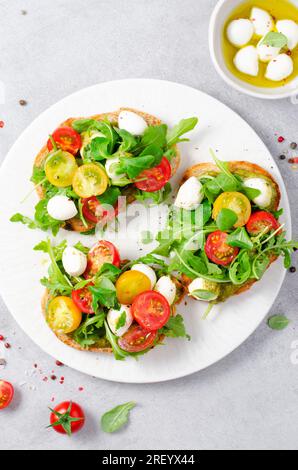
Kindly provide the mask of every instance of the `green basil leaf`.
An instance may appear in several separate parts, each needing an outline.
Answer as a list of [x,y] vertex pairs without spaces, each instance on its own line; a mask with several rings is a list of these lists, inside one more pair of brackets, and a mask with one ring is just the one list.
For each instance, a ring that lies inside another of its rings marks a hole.
[[172,128],[168,130],[166,138],[167,138],[167,145],[170,147],[175,144],[179,142],[186,141],[190,140],[185,138],[183,139],[179,138],[186,133],[194,129],[198,122],[198,118],[196,117],[190,117],[192,118],[183,119],[176,125]]
[[120,315],[116,324],[116,330],[118,330],[124,326],[126,322],[126,313],[123,309],[123,311]]
[[191,296],[194,297],[199,300],[210,301],[215,300],[218,296],[218,294],[210,291],[201,289],[197,289],[197,290],[191,292]]
[[241,192],[244,193],[249,200],[252,200],[259,196],[261,193],[261,191],[257,189],[247,187],[243,186],[241,189]]
[[274,315],[268,319],[268,325],[271,329],[278,330],[282,330],[286,328],[289,325],[290,321],[288,318],[283,315]]
[[76,132],[81,133],[87,131],[89,128],[90,127],[96,123],[97,122],[93,119],[80,119],[72,122],[72,127]]
[[115,206],[119,197],[121,196],[121,192],[119,188],[114,186],[110,186],[102,195],[98,196],[97,197],[98,201],[103,205],[103,204],[107,204],[113,206]]
[[136,402],[128,402],[117,406],[109,411],[103,414],[101,418],[101,427],[104,432],[111,433],[117,431],[125,425],[128,421],[130,410],[136,406]]
[[120,157],[120,163],[117,172],[118,174],[125,173],[132,179],[136,178],[143,170],[149,168],[153,166],[155,162],[155,156],[151,155],[146,155],[138,157]]
[[166,137],[167,127],[164,123],[160,125],[154,126],[148,126],[144,132],[143,136],[142,136],[139,148],[144,148],[150,145],[154,145],[158,147],[164,147],[166,143]]
[[219,230],[224,231],[231,229],[234,225],[237,222],[238,218],[237,214],[233,211],[227,208],[222,208],[224,209],[221,209],[217,217],[216,221],[217,227],[218,225]]
[[278,32],[274,32],[272,31],[267,34],[264,38],[260,44],[261,45],[265,45],[273,47],[281,48],[285,47],[288,43],[288,38],[283,34]]

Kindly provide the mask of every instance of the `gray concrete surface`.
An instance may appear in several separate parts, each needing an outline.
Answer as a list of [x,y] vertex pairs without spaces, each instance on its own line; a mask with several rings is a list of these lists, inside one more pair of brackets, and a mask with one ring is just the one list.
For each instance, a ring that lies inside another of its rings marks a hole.
[[[16,387],[16,399],[10,408],[1,412],[0,449],[298,449],[298,367],[295,363],[295,342],[298,349],[297,312],[298,297],[297,275],[289,273],[270,314],[284,313],[293,321],[283,333],[270,330],[264,322],[249,340],[228,357],[209,369],[186,378],[168,383],[151,385],[127,385],[110,383],[89,377],[64,367],[60,368],[21,331],[4,305],[0,304],[0,333],[8,337],[12,347],[6,351],[7,367],[0,371],[0,377],[12,381]],[[107,80],[136,77],[147,77],[171,80],[189,85],[215,96],[243,116],[257,131],[277,159],[292,140],[298,141],[297,107],[288,100],[277,102],[263,102],[240,94],[228,88],[217,75],[210,61],[207,40],[208,20],[217,0],[0,0],[0,79],[5,87],[5,103],[0,105],[0,120],[5,120],[5,127],[0,130],[1,160],[20,133],[42,111],[65,96],[83,87]],[[70,439],[46,429],[52,396],[56,401],[70,399],[78,401],[85,408],[88,419],[84,430]],[[113,406],[134,399],[138,404],[131,417],[129,425],[118,434],[108,435],[100,431],[99,422],[101,413]],[[293,171],[287,162],[277,160],[290,196],[295,235],[298,236],[298,172]],[[63,385],[58,380],[45,382],[41,379],[52,372],[66,378]],[[287,138],[286,144],[277,144],[276,133]],[[26,107],[19,106],[20,98],[29,101]],[[32,375],[33,363],[38,363],[38,370]],[[297,258],[293,262],[298,267]]]

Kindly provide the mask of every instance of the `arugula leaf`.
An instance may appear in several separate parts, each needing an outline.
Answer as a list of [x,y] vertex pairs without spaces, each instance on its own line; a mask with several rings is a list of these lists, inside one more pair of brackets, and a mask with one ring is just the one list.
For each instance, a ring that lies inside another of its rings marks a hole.
[[150,145],[154,145],[161,148],[165,146],[166,144],[166,139],[167,127],[164,123],[160,125],[154,126],[148,126],[145,130],[141,140],[140,144],[137,149],[144,148]]
[[145,156],[133,157],[120,157],[120,163],[116,172],[118,174],[126,173],[130,179],[134,179],[145,169],[149,168],[153,166],[156,160],[154,155],[143,155]]
[[78,242],[74,245],[74,249],[75,248],[83,253],[87,255],[89,253],[90,249],[91,248],[84,246],[80,241]]
[[103,414],[101,418],[101,427],[104,432],[111,433],[117,431],[125,425],[128,421],[130,410],[136,406],[136,402],[129,402],[118,406]]
[[194,117],[190,117],[192,118],[183,119],[176,125],[172,128],[168,130],[166,138],[167,138],[167,144],[169,147],[177,143],[184,141],[188,141],[189,139],[184,138],[184,139],[179,138],[184,134],[194,129],[198,122],[198,118]]
[[157,191],[152,192],[148,192],[137,189],[135,196],[136,199],[142,202],[144,202],[147,200],[152,201],[156,204],[160,204],[167,201],[168,197],[171,192],[171,185],[170,183],[166,183],[164,187],[161,189]]
[[87,131],[90,127],[96,123],[97,122],[93,119],[79,119],[72,122],[72,127],[76,132],[81,133]]
[[235,259],[231,265],[229,269],[229,275],[231,282],[235,285],[240,285],[246,282],[250,277],[252,269],[249,255],[248,255],[247,251],[241,251]]
[[124,360],[129,354],[125,351],[120,348],[118,344],[118,340],[116,336],[112,333],[106,321],[104,323],[106,333],[106,337],[109,342],[111,346],[116,360]]
[[85,147],[84,152],[84,160],[85,162],[90,161],[90,162],[95,161],[99,161],[103,160],[107,158],[111,155],[110,152],[110,140],[106,137],[96,137],[91,140],[91,142]]
[[260,280],[264,274],[268,267],[270,263],[270,259],[264,252],[255,257],[253,261],[252,268],[252,273],[254,277],[258,280]]
[[177,316],[170,317],[170,318],[165,326],[160,330],[161,334],[163,334],[168,337],[184,337],[190,340],[190,336],[186,333],[183,317],[179,314],[175,315]]
[[127,131],[123,129],[116,129],[116,131],[120,137],[121,137],[122,141],[119,146],[117,153],[126,152],[132,151],[132,150],[137,144],[137,140],[132,134]]
[[266,35],[261,42],[260,45],[265,45],[273,47],[281,48],[285,47],[288,43],[288,38],[283,34],[279,32],[274,32],[272,31],[266,34]]
[[233,211],[227,208],[222,208],[219,213],[216,220],[216,223],[219,229],[219,230],[224,231],[231,229],[234,225],[237,222],[238,218],[237,214]]
[[238,227],[235,231],[228,235],[226,242],[229,245],[234,247],[238,247],[250,250],[253,248],[253,244],[245,228],[243,227]]
[[274,315],[268,319],[267,323],[270,328],[276,330],[282,330],[286,328],[289,325],[290,321],[286,316],[282,315]]
[[102,341],[105,335],[105,330],[103,327],[104,325],[105,315],[103,311],[100,311],[95,314],[86,316],[86,318],[81,324],[77,330],[73,333],[73,337],[75,341],[83,347],[87,347]]
[[92,294],[92,307],[96,313],[98,309],[98,304],[102,305],[108,308],[114,307],[114,306],[118,305],[116,294],[116,289],[112,281],[106,277],[100,277],[93,286],[89,286],[89,289]]
[[112,206],[116,206],[115,205],[118,199],[121,195],[121,192],[118,187],[112,186],[110,186],[102,195],[98,196],[97,197],[98,200],[102,205],[107,204]]
[[11,222],[20,222],[23,224],[28,226],[28,228],[33,229],[40,228],[38,224],[32,219],[19,213],[15,213],[10,219]]
[[148,230],[141,232],[141,241],[143,244],[147,244],[151,243],[154,239],[152,233]]
[[66,245],[66,241],[61,242],[61,244],[56,246],[57,247],[52,247],[51,242],[48,238],[47,240],[43,241],[36,245],[33,249],[36,251],[42,251],[48,254],[51,260],[51,264],[48,270],[48,278],[41,279],[41,284],[48,288],[52,295],[59,293],[65,295],[70,295],[73,289],[72,283],[64,273],[63,273],[58,264],[62,257],[62,254],[64,250]]
[[31,229],[40,229],[44,231],[51,229],[52,233],[54,236],[58,233],[59,229],[63,223],[63,222],[52,218],[48,213],[47,208],[48,199],[41,199],[35,207],[35,214],[34,219],[32,219],[19,213],[14,214],[10,219],[11,222],[20,222],[25,225],[26,225]]

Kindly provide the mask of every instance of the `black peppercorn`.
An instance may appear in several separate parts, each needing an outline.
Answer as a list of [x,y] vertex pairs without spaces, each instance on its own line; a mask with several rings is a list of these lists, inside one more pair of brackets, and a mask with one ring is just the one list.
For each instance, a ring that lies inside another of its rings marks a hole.
[[284,155],[280,155],[279,159],[280,157],[280,160],[285,160],[286,158],[286,156]]
[[296,272],[296,268],[293,266],[289,268],[289,270],[291,273],[295,273]]

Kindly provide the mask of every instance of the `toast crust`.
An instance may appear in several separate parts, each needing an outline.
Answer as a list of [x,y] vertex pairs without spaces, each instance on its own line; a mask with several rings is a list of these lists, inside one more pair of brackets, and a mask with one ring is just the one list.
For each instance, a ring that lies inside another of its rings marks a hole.
[[[89,117],[86,119],[93,119],[99,121],[107,119],[114,124],[118,124],[118,116],[121,111],[130,111],[142,117],[147,123],[149,125],[154,126],[159,125],[163,122],[158,118],[150,114],[131,108],[123,107],[116,111],[98,114]],[[67,230],[79,232],[87,232],[95,228],[96,224],[87,222],[89,226],[85,227],[80,218],[76,216],[66,221],[63,228]],[[34,166],[39,168],[42,167],[49,152],[47,145],[44,145],[37,155],[34,162]],[[176,145],[174,147],[176,151],[176,156],[171,160],[172,176],[175,174],[180,164],[180,153]],[[81,117],[74,118],[69,118],[65,121],[61,123],[59,127],[65,126],[70,127],[75,120],[84,119]],[[40,185],[36,189],[39,198],[43,200],[44,192]],[[136,199],[132,190],[128,198],[128,203],[131,203]]]
[[[272,207],[272,210],[278,210],[281,196],[279,186],[273,177],[267,170],[256,164],[244,161],[232,161],[228,162],[230,173],[235,173],[240,175],[244,172],[252,173],[258,176],[264,177],[270,181],[274,189],[275,195]],[[214,163],[207,162],[197,164],[191,167],[186,170],[180,183],[181,185],[192,176],[201,177],[206,174],[216,176],[220,171]],[[258,280],[251,279],[239,286],[235,286],[235,292],[231,295],[238,295],[249,290]],[[184,274],[182,274],[182,280],[187,291],[188,286],[193,280],[189,278]],[[272,255],[270,259],[270,263],[267,270],[273,262],[278,258]]]

